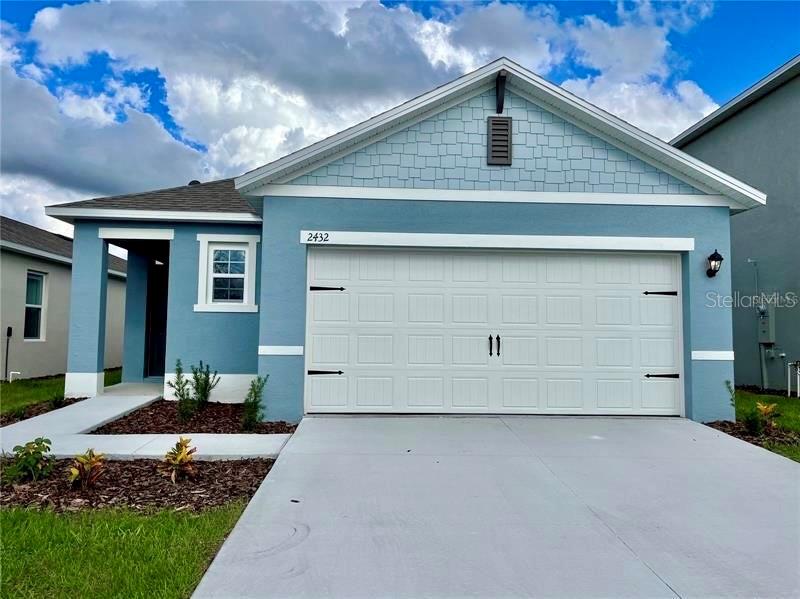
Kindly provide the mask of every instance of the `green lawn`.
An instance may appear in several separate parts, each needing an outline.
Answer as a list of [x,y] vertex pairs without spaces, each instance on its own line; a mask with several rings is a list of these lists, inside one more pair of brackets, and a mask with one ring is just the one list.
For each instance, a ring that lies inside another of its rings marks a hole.
[[[6,382],[0,382],[0,413],[12,412],[30,405],[50,400],[54,396],[64,396],[64,375],[57,376],[34,379],[26,379],[16,380],[10,383]],[[105,370],[105,385],[107,386],[119,383],[121,379],[121,368]]]
[[[775,426],[800,433],[800,399],[793,397],[759,394],[741,390],[737,390],[736,412],[738,421],[742,418],[744,414],[755,409],[756,402],[771,403],[777,404],[779,416],[775,420]],[[800,446],[792,445],[772,444],[768,448],[773,451],[793,460],[800,462]]]
[[0,597],[49,597],[102,598],[189,597],[209,564],[242,512],[246,502],[235,503],[199,513],[163,511],[149,515],[117,510],[88,511],[69,514],[13,509],[0,511],[2,573],[0,580]]

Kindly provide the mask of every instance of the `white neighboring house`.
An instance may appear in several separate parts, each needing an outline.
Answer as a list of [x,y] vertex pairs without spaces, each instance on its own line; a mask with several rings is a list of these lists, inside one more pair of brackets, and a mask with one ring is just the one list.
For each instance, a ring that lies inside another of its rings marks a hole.
[[[32,378],[58,374],[66,372],[68,342],[73,240],[6,217],[0,217],[0,340],[0,375],[5,381],[9,378]],[[109,256],[104,364],[106,368],[120,367],[122,363],[122,350],[127,262],[115,256]]]

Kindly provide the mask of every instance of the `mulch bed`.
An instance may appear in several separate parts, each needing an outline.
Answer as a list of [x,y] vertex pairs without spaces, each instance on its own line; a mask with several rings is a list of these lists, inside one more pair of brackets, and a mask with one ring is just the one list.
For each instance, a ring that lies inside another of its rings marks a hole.
[[[211,402],[184,424],[178,422],[177,401],[158,400],[127,415],[104,425],[92,431],[91,434],[166,434],[199,433],[233,434],[242,433],[241,423],[244,409],[242,404],[234,404]],[[262,422],[257,425],[255,430],[247,432],[265,434],[283,433],[292,434],[298,425],[281,422]]]
[[1,487],[0,492],[0,507],[27,507],[67,512],[100,508],[126,508],[142,511],[169,508],[194,511],[222,505],[237,499],[250,499],[269,471],[274,461],[270,459],[248,459],[229,461],[195,461],[196,475],[194,480],[180,480],[174,485],[168,475],[160,470],[162,462],[154,460],[108,461],[94,489],[88,490],[72,489],[66,479],[66,471],[73,460],[57,460],[55,468],[49,478],[29,483]]
[[800,434],[773,426],[765,429],[761,435],[755,436],[750,434],[743,423],[727,421],[714,421],[705,423],[705,424],[715,429],[755,445],[766,447],[773,444],[790,445],[800,445]]
[[42,402],[26,406],[23,411],[0,414],[0,426],[5,426],[31,418],[76,403],[85,399],[85,398],[64,398],[56,407],[49,401]]

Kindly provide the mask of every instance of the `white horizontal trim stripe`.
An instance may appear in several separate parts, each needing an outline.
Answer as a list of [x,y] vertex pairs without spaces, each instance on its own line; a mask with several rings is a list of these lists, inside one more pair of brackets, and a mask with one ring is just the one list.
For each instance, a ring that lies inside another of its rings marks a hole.
[[[300,242],[309,245],[339,245],[372,246],[475,248],[542,249],[577,250],[622,250],[645,251],[690,251],[694,249],[694,238],[628,237],[572,236],[504,235],[441,234],[421,233],[352,232],[330,231],[300,231]],[[315,242],[307,239],[315,233],[325,233],[329,241]]]
[[684,206],[716,206],[739,207],[739,205],[720,195],[591,193],[587,192],[555,192],[460,190],[388,188],[365,187],[271,184],[259,188],[252,193],[256,195],[279,197],[296,197],[346,199],[373,199],[423,201],[496,202],[519,203],[599,204],[613,205]]
[[[0,248],[2,248],[22,254],[44,259],[71,266],[72,262],[71,258],[45,251],[8,241],[0,240]],[[125,272],[109,269],[108,273],[118,277],[125,278],[128,276]]]
[[304,352],[304,346],[272,345],[260,345],[258,348],[258,355],[289,356],[301,356]]
[[734,351],[730,350],[708,351],[703,350],[699,351],[691,351],[691,359],[699,361],[734,361]]
[[174,240],[174,229],[144,229],[105,227],[100,227],[98,233],[98,237],[102,239],[122,239],[145,240]]
[[45,214],[71,222],[71,219],[77,218],[107,220],[137,220],[160,221],[211,222],[259,223],[263,220],[259,216],[249,213],[182,211],[151,210],[111,209],[77,208],[50,206],[45,208]]
[[206,241],[204,242],[237,243],[260,243],[261,237],[257,235],[225,234],[201,234],[197,234],[197,240],[201,242]]
[[216,312],[243,313],[251,313],[258,312],[258,305],[249,304],[221,303],[212,303],[210,304],[194,304],[193,309],[194,312],[207,312],[212,313]]

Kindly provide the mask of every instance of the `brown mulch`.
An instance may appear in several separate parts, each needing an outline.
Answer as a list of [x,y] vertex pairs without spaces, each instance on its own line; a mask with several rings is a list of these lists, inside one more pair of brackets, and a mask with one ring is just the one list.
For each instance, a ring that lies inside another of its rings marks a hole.
[[[179,423],[177,411],[177,402],[160,399],[125,416],[93,430],[90,434],[167,434],[200,433],[235,434],[243,432],[241,425],[244,408],[242,404],[235,404],[211,402],[185,423]],[[260,422],[255,430],[247,432],[265,434],[283,433],[292,434],[298,425],[281,422]]]
[[86,399],[85,396],[81,398],[66,398],[55,408],[50,401],[42,402],[26,406],[23,411],[0,414],[0,426],[5,426],[47,413],[48,412],[65,407]]
[[222,505],[237,499],[250,499],[269,471],[274,461],[270,459],[248,459],[231,461],[197,461],[195,480],[180,480],[176,485],[160,470],[161,462],[156,460],[107,461],[95,488],[88,490],[72,489],[66,479],[66,472],[72,460],[57,460],[55,468],[49,478],[30,483],[1,487],[0,492],[0,507],[29,507],[54,510],[60,512],[113,507],[146,511],[163,508],[171,508],[194,511]]
[[772,444],[793,445],[800,445],[800,434],[773,426],[764,429],[763,433],[758,436],[754,436],[749,433],[743,423],[727,421],[714,421],[704,423],[708,426],[725,433],[758,446],[767,447]]

